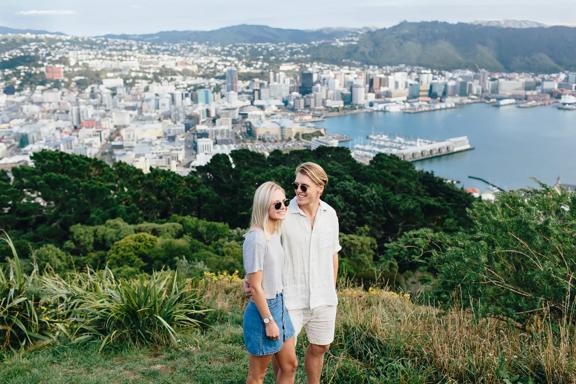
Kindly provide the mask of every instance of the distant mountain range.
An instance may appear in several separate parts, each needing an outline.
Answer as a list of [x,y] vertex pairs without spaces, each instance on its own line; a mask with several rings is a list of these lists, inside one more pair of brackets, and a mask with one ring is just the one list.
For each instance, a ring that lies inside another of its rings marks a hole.
[[391,28],[381,29],[363,34],[357,44],[338,47],[325,44],[310,51],[314,59],[332,62],[340,62],[344,60],[354,60],[362,63],[376,65],[392,65],[407,64],[442,69],[470,68],[474,69],[483,68],[494,71],[533,72],[548,73],[566,70],[576,70],[576,28],[567,27],[505,28],[462,23],[454,24],[442,22],[404,22]]
[[64,35],[63,33],[57,32],[51,32],[43,30],[23,29],[17,29],[6,27],[0,26],[0,35],[3,34],[27,34],[25,33],[34,34],[43,34],[60,35]]
[[548,25],[542,23],[526,20],[488,20],[484,21],[475,21],[470,24],[475,24],[484,26],[506,28],[531,28],[548,27]]
[[257,25],[237,25],[209,31],[166,31],[150,34],[139,34],[135,35],[127,34],[110,34],[102,36],[111,39],[122,39],[161,43],[166,42],[170,43],[183,42],[216,43],[224,44],[245,43],[307,43],[315,41],[330,40],[337,38],[346,36],[355,31],[361,31],[352,29],[328,28],[316,30],[308,30],[286,29]]
[[[533,72],[548,73],[566,70],[576,70],[576,28],[571,27],[553,26],[527,21],[506,20],[454,24],[443,22],[404,22],[390,28],[376,29],[365,28],[361,29],[329,28],[314,30],[286,29],[255,25],[239,25],[208,31],[166,31],[150,34],[110,34],[101,37],[113,39],[124,39],[159,43],[192,42],[228,44],[249,43],[307,43],[315,41],[326,41],[326,43],[311,48],[309,52],[313,59],[335,63],[352,60],[361,63],[375,65],[393,65],[406,64],[441,69],[469,68],[474,69],[483,68],[494,71]],[[331,45],[328,41],[344,37],[352,34],[359,36],[358,43],[341,46]],[[0,27],[0,34],[13,33],[51,33],[46,31],[24,30]]]

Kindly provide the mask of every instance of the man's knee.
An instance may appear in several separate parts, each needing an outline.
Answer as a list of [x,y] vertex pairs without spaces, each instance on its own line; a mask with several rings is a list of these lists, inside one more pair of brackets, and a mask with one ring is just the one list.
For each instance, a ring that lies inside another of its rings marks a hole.
[[328,351],[330,347],[330,344],[326,345],[309,344],[309,350],[311,354],[317,356],[322,355]]

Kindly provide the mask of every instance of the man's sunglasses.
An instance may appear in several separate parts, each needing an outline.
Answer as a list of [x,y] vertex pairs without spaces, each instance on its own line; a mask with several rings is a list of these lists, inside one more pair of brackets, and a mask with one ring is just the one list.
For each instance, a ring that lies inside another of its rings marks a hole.
[[309,187],[309,185],[305,184],[300,184],[296,182],[294,182],[293,185],[294,188],[297,192],[299,189],[304,193],[306,193]]
[[274,203],[273,202],[273,206],[275,210],[281,210],[283,206],[287,208],[289,206],[290,202],[290,200],[288,199],[286,199],[282,201],[278,201]]

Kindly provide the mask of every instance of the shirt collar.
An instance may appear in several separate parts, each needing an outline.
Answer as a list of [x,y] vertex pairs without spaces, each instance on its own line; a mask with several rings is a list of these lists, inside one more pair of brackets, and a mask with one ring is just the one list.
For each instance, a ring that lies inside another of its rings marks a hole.
[[[296,197],[295,197],[291,199],[288,209],[288,213],[292,213],[293,214],[298,213],[304,215],[306,214],[300,209],[300,208],[297,203],[297,201]],[[327,211],[329,206],[328,205],[328,204],[321,200],[320,201],[319,211]]]

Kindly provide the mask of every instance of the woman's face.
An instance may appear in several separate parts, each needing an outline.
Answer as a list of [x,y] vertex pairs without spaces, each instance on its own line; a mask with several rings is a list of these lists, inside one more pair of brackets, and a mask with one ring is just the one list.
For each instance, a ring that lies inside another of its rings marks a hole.
[[282,191],[277,189],[273,193],[269,205],[269,209],[268,211],[269,215],[269,219],[275,221],[279,220],[283,220],[285,216],[287,211],[287,207],[285,205],[285,199],[286,201],[285,195]]

